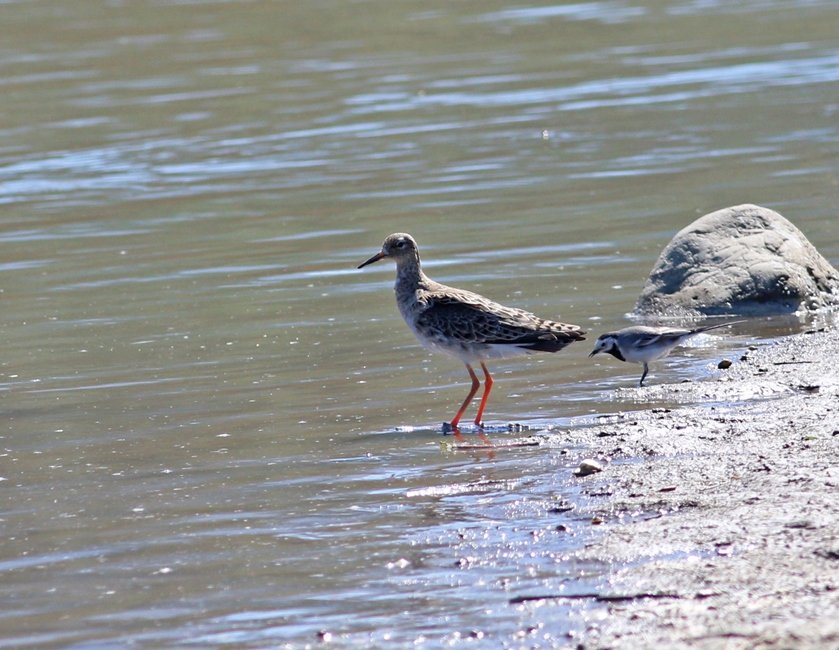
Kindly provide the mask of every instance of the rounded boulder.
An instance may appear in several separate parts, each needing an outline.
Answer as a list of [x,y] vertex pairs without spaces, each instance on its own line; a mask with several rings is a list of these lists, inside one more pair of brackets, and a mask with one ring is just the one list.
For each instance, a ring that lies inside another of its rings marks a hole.
[[674,316],[735,314],[753,316],[796,313],[839,305],[839,273],[792,223],[775,211],[759,206],[744,204],[723,209],[703,216],[676,234],[660,255],[637,301],[635,313],[640,316]]

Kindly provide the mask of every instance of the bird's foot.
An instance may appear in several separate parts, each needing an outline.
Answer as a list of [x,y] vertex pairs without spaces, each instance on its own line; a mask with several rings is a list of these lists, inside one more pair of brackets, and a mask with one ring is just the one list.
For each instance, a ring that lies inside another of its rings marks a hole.
[[465,444],[466,440],[461,433],[459,428],[457,424],[453,424],[445,422],[442,425],[442,431],[443,435],[447,435],[452,434],[457,441]]
[[452,424],[447,422],[443,422],[441,428],[443,435],[455,434],[456,435],[460,433],[459,429],[457,424]]

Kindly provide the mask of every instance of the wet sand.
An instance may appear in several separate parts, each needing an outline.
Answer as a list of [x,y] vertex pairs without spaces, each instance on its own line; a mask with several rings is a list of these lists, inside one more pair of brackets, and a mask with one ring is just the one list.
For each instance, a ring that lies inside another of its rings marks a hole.
[[[602,424],[566,433],[564,438],[587,445],[595,458],[605,462],[604,471],[574,480],[607,497],[594,504],[586,514],[602,521],[606,534],[578,554],[580,558],[606,562],[615,569],[609,584],[580,611],[579,625],[567,645],[572,648],[797,648],[839,648],[839,332],[834,329],[798,335],[744,353],[744,358],[719,373],[718,380],[627,389],[704,404],[676,409],[653,409],[604,420]],[[526,598],[526,606],[549,607],[554,599]]]

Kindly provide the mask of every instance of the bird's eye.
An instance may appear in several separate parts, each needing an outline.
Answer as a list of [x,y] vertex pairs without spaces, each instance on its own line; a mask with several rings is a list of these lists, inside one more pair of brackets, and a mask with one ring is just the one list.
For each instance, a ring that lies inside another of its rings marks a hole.
[[397,248],[403,249],[407,247],[407,241],[405,240],[399,240],[397,243]]

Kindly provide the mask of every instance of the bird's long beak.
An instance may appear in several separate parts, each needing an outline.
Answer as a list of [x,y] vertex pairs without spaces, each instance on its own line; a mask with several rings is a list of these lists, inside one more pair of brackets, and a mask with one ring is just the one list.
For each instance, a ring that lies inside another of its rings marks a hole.
[[600,350],[596,349],[594,349],[588,356],[589,358],[597,354]]
[[376,262],[386,257],[385,251],[380,251],[374,255],[357,267],[359,269],[360,269],[368,265]]

